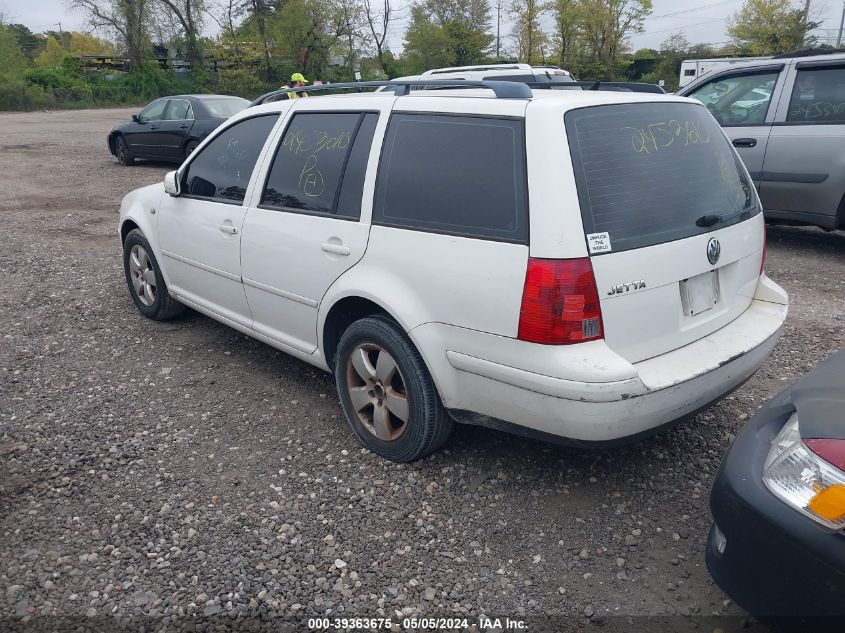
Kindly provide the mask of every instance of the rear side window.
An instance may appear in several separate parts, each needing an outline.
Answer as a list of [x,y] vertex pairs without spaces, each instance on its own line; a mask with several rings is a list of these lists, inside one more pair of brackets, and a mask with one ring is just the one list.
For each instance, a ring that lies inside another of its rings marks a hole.
[[394,114],[386,134],[377,187],[374,222],[390,226],[471,237],[525,243],[528,237],[524,139],[523,122],[519,120],[460,116],[410,114]]
[[266,115],[243,120],[229,127],[217,136],[197,154],[188,166],[183,176],[183,190],[190,196],[213,199],[224,202],[239,203],[243,202],[248,184],[257,159],[273,127],[278,119],[278,115]]
[[[646,103],[598,106],[570,111],[564,116],[588,247],[592,254],[643,247],[681,239],[740,222],[759,212],[753,187],[723,132],[704,107],[680,103]],[[719,216],[719,222],[703,220],[704,216]]]
[[285,133],[274,160],[262,195],[261,206],[267,208],[328,214],[357,219],[360,215],[364,181],[371,143],[378,118],[376,113],[305,113],[295,115]]
[[190,102],[183,100],[170,100],[170,103],[166,113],[165,120],[180,120],[193,119],[193,116]]
[[817,68],[799,69],[791,97],[787,121],[807,124],[818,123],[845,123],[845,67]]

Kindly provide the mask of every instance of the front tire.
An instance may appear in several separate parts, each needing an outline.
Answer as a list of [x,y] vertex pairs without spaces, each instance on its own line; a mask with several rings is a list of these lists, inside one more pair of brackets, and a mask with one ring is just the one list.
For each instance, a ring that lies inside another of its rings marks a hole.
[[392,320],[381,316],[373,316],[354,322],[341,337],[336,357],[335,376],[340,401],[349,425],[365,447],[384,458],[397,462],[410,462],[424,457],[440,449],[449,438],[454,424],[442,404],[433,381],[421,356],[408,337]]
[[126,237],[123,247],[123,256],[125,275],[130,295],[139,311],[146,317],[157,321],[170,319],[184,313],[184,306],[174,299],[169,294],[158,263],[148,242],[139,229],[133,229]]
[[129,166],[134,163],[135,159],[130,150],[127,141],[122,135],[118,135],[115,140],[115,154],[119,163],[124,166]]

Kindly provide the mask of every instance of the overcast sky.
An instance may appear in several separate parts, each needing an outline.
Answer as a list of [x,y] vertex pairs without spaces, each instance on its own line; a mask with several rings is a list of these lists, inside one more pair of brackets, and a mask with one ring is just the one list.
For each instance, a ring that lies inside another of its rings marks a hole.
[[[653,14],[646,20],[644,33],[631,37],[632,48],[658,48],[661,42],[674,32],[682,31],[691,43],[702,42],[720,44],[728,40],[725,30],[725,20],[741,6],[744,0],[653,0]],[[67,0],[0,0],[0,12],[7,21],[25,24],[33,31],[58,30],[60,21],[63,30],[86,30],[85,15],[79,12],[69,9]],[[811,12],[815,18],[824,21],[817,34],[822,42],[835,43],[842,7],[842,0],[811,0],[812,6]],[[402,37],[409,12],[410,0],[397,0],[399,19],[390,27],[389,42],[394,50],[401,50]],[[503,47],[509,44],[505,38],[510,28],[508,20],[503,15],[502,26]],[[210,19],[205,19],[206,32],[213,33],[217,31],[217,25]],[[792,0],[796,6],[801,6],[804,0]],[[503,0],[502,5],[508,5],[510,0]],[[492,20],[495,26],[495,7]],[[490,0],[494,7],[496,0]]]

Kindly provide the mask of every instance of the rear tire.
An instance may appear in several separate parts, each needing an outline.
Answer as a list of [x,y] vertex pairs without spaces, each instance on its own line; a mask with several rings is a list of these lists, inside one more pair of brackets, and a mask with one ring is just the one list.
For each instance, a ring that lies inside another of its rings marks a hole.
[[348,423],[363,445],[378,455],[395,462],[411,462],[431,454],[443,446],[453,430],[454,424],[443,406],[436,388],[423,359],[406,334],[391,319],[381,316],[374,316],[358,320],[348,327],[341,338],[336,355],[335,376],[339,397]]
[[199,143],[198,141],[192,140],[185,145],[184,152],[183,160],[187,159],[193,152],[197,147]]
[[139,311],[146,317],[157,321],[171,319],[180,315],[185,311],[185,306],[170,296],[159,265],[147,240],[139,229],[132,229],[124,240],[123,251],[124,270],[130,295]]
[[115,154],[120,165],[129,166],[134,163],[135,159],[130,150],[127,141],[122,135],[118,135],[115,140]]

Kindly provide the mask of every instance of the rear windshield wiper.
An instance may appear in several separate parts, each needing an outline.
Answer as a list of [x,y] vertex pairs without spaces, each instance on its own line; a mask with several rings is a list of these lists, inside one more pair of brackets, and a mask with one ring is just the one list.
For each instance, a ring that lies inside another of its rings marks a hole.
[[697,227],[710,227],[719,224],[723,224],[729,221],[746,214],[750,214],[753,208],[747,208],[732,214],[725,214],[721,215],[713,214],[705,215],[698,218],[695,223]]

